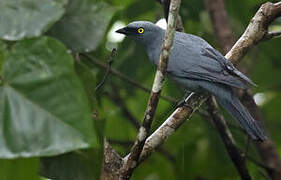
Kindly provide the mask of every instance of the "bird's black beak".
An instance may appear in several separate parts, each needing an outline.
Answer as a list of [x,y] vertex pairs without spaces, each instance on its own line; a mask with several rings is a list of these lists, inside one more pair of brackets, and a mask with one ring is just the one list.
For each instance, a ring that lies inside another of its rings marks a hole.
[[126,35],[128,34],[128,31],[126,29],[128,28],[125,27],[120,29],[119,29],[116,31],[115,32]]

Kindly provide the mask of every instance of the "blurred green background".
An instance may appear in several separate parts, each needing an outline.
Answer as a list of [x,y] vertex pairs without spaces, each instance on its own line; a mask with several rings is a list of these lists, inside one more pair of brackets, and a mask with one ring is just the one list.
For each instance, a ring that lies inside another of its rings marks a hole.
[[[102,139],[104,135],[122,157],[127,154],[137,134],[137,128],[133,125],[132,120],[141,122],[146,106],[149,94],[114,75],[109,75],[104,85],[95,93],[94,88],[103,78],[105,70],[81,56],[79,61],[76,53],[88,53],[100,62],[106,64],[112,49],[117,48],[117,54],[112,67],[150,89],[154,77],[155,69],[148,60],[143,47],[113,32],[132,21],[145,20],[164,25],[163,6],[156,1],[128,0],[44,0],[40,1],[30,0],[21,0],[17,1],[1,0],[0,5],[0,82],[0,180],[31,180],[44,179],[37,174],[62,180],[66,179],[85,180],[98,179],[99,169],[101,165]],[[239,177],[215,128],[212,124],[195,113],[165,144],[135,170],[132,179],[139,180],[167,180],[178,179],[235,180]],[[247,69],[248,75],[258,86],[253,89],[256,101],[264,116],[266,127],[278,151],[281,155],[281,113],[281,62],[280,55],[281,39],[276,38],[259,44],[246,55],[240,65]],[[203,0],[182,0],[180,12],[186,32],[200,36],[219,50],[219,43],[215,37],[210,19]],[[229,18],[229,22],[235,41],[239,38],[262,3],[267,2],[260,0],[226,0],[225,5]],[[152,131],[156,129],[173,111],[174,104],[161,99],[153,122]],[[247,138],[230,116],[224,113],[237,144],[243,150],[247,148]],[[172,81],[166,80],[162,95],[179,99],[185,93]],[[264,170],[248,160],[247,164],[253,179],[265,179],[262,174]],[[254,159],[261,161],[254,145],[250,144],[248,154]],[[281,30],[280,17],[270,26],[270,30]],[[90,119],[93,111],[98,113],[98,118]]]

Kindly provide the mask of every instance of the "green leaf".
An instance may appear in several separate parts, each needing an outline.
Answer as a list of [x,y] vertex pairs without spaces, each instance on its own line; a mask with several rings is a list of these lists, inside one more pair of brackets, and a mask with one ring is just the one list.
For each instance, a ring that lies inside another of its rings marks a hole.
[[39,162],[37,158],[34,158],[30,159],[25,159],[5,160],[0,160],[0,168],[1,180],[43,180],[39,177],[38,172],[38,166]]
[[4,56],[6,52],[6,46],[4,42],[0,40],[0,74],[1,76],[2,69],[2,65],[4,61]]
[[55,0],[53,1],[58,1],[56,2],[63,4],[61,5],[66,5],[68,2],[68,0]]
[[62,19],[58,22],[50,29],[49,34],[59,39],[63,42],[72,50],[76,52],[85,52],[93,50],[98,46],[102,39],[105,33],[107,27],[112,17],[116,10],[109,5],[103,2],[97,2],[90,0],[82,0],[78,1],[74,0],[71,0],[66,8],[66,13]]
[[99,147],[97,138],[91,115],[91,111],[87,97],[82,85],[74,70],[73,59],[63,44],[52,38],[45,37],[38,39],[24,40],[15,45],[12,50],[8,53],[6,61],[3,66],[2,83],[0,87],[0,151],[0,157],[7,158],[54,155],[82,148],[87,148],[92,146]]
[[[90,100],[90,104],[92,111],[92,112],[97,113],[98,109],[97,110],[98,105],[96,97],[97,96],[95,90],[95,89],[97,85],[97,72],[95,72],[88,67],[87,66],[87,65],[82,62],[76,62],[75,65],[75,69],[77,74],[79,78],[83,84],[87,95],[89,100]],[[99,117],[98,118],[98,113],[97,115],[93,114],[93,120],[97,134],[100,144],[103,144],[104,136],[104,131],[105,121]]]
[[38,1],[34,0],[1,0],[0,5],[0,37],[5,40],[20,40],[24,38],[31,37],[35,37],[39,36],[49,28],[53,24],[60,19],[64,12],[64,8],[62,6],[63,2],[47,0],[42,0]]
[[53,157],[49,157],[41,158],[40,163],[40,175],[41,175],[47,178],[59,180],[90,180],[99,179],[100,170],[101,166],[102,154],[100,150],[88,149],[90,150],[86,150],[69,153]]
[[82,62],[76,62],[75,65],[75,70],[77,75],[83,84],[89,100],[90,100],[91,109],[93,110],[95,109],[93,109],[97,102],[96,97],[95,90],[97,83],[97,74],[92,71],[87,66],[87,65]]

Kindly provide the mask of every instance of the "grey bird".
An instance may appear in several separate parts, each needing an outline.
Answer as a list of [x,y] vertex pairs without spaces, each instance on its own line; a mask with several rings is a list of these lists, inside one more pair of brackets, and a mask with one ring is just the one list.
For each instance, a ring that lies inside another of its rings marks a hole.
[[[199,93],[206,93],[214,96],[219,103],[237,120],[239,124],[254,140],[263,141],[267,139],[265,134],[258,122],[254,120],[247,109],[243,106],[238,97],[233,93],[233,88],[247,89],[249,84],[255,85],[251,80],[233,66],[233,64],[204,40],[197,36],[180,32],[175,32],[173,46],[170,53],[167,71],[169,77],[173,79],[188,90]],[[158,64],[163,38],[164,38],[165,30],[150,22],[146,21],[136,21],[129,24],[125,27],[118,30],[116,32],[132,37],[135,41],[144,45],[147,54],[150,60],[156,65]]]

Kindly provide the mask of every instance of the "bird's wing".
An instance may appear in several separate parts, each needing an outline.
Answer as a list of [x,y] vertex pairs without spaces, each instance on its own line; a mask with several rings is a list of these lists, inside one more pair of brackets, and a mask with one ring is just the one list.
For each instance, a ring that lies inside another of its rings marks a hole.
[[242,79],[250,83],[253,82],[250,80],[233,66],[229,60],[225,59],[223,55],[222,55],[208,44],[206,41],[199,37],[188,34],[181,33],[177,33],[175,37],[174,47],[170,56],[170,60],[168,68],[168,72],[176,76],[209,81],[216,82],[228,85],[233,87],[242,88],[244,89],[248,87],[242,80]]
[[215,49],[210,46],[208,47],[207,47],[203,50],[202,51],[202,55],[205,56],[218,60],[218,61],[227,71],[228,72],[232,75],[236,76],[242,79],[248,83],[254,86],[256,86],[256,84],[245,75],[237,69],[234,66],[231,62],[227,59],[219,52]]

